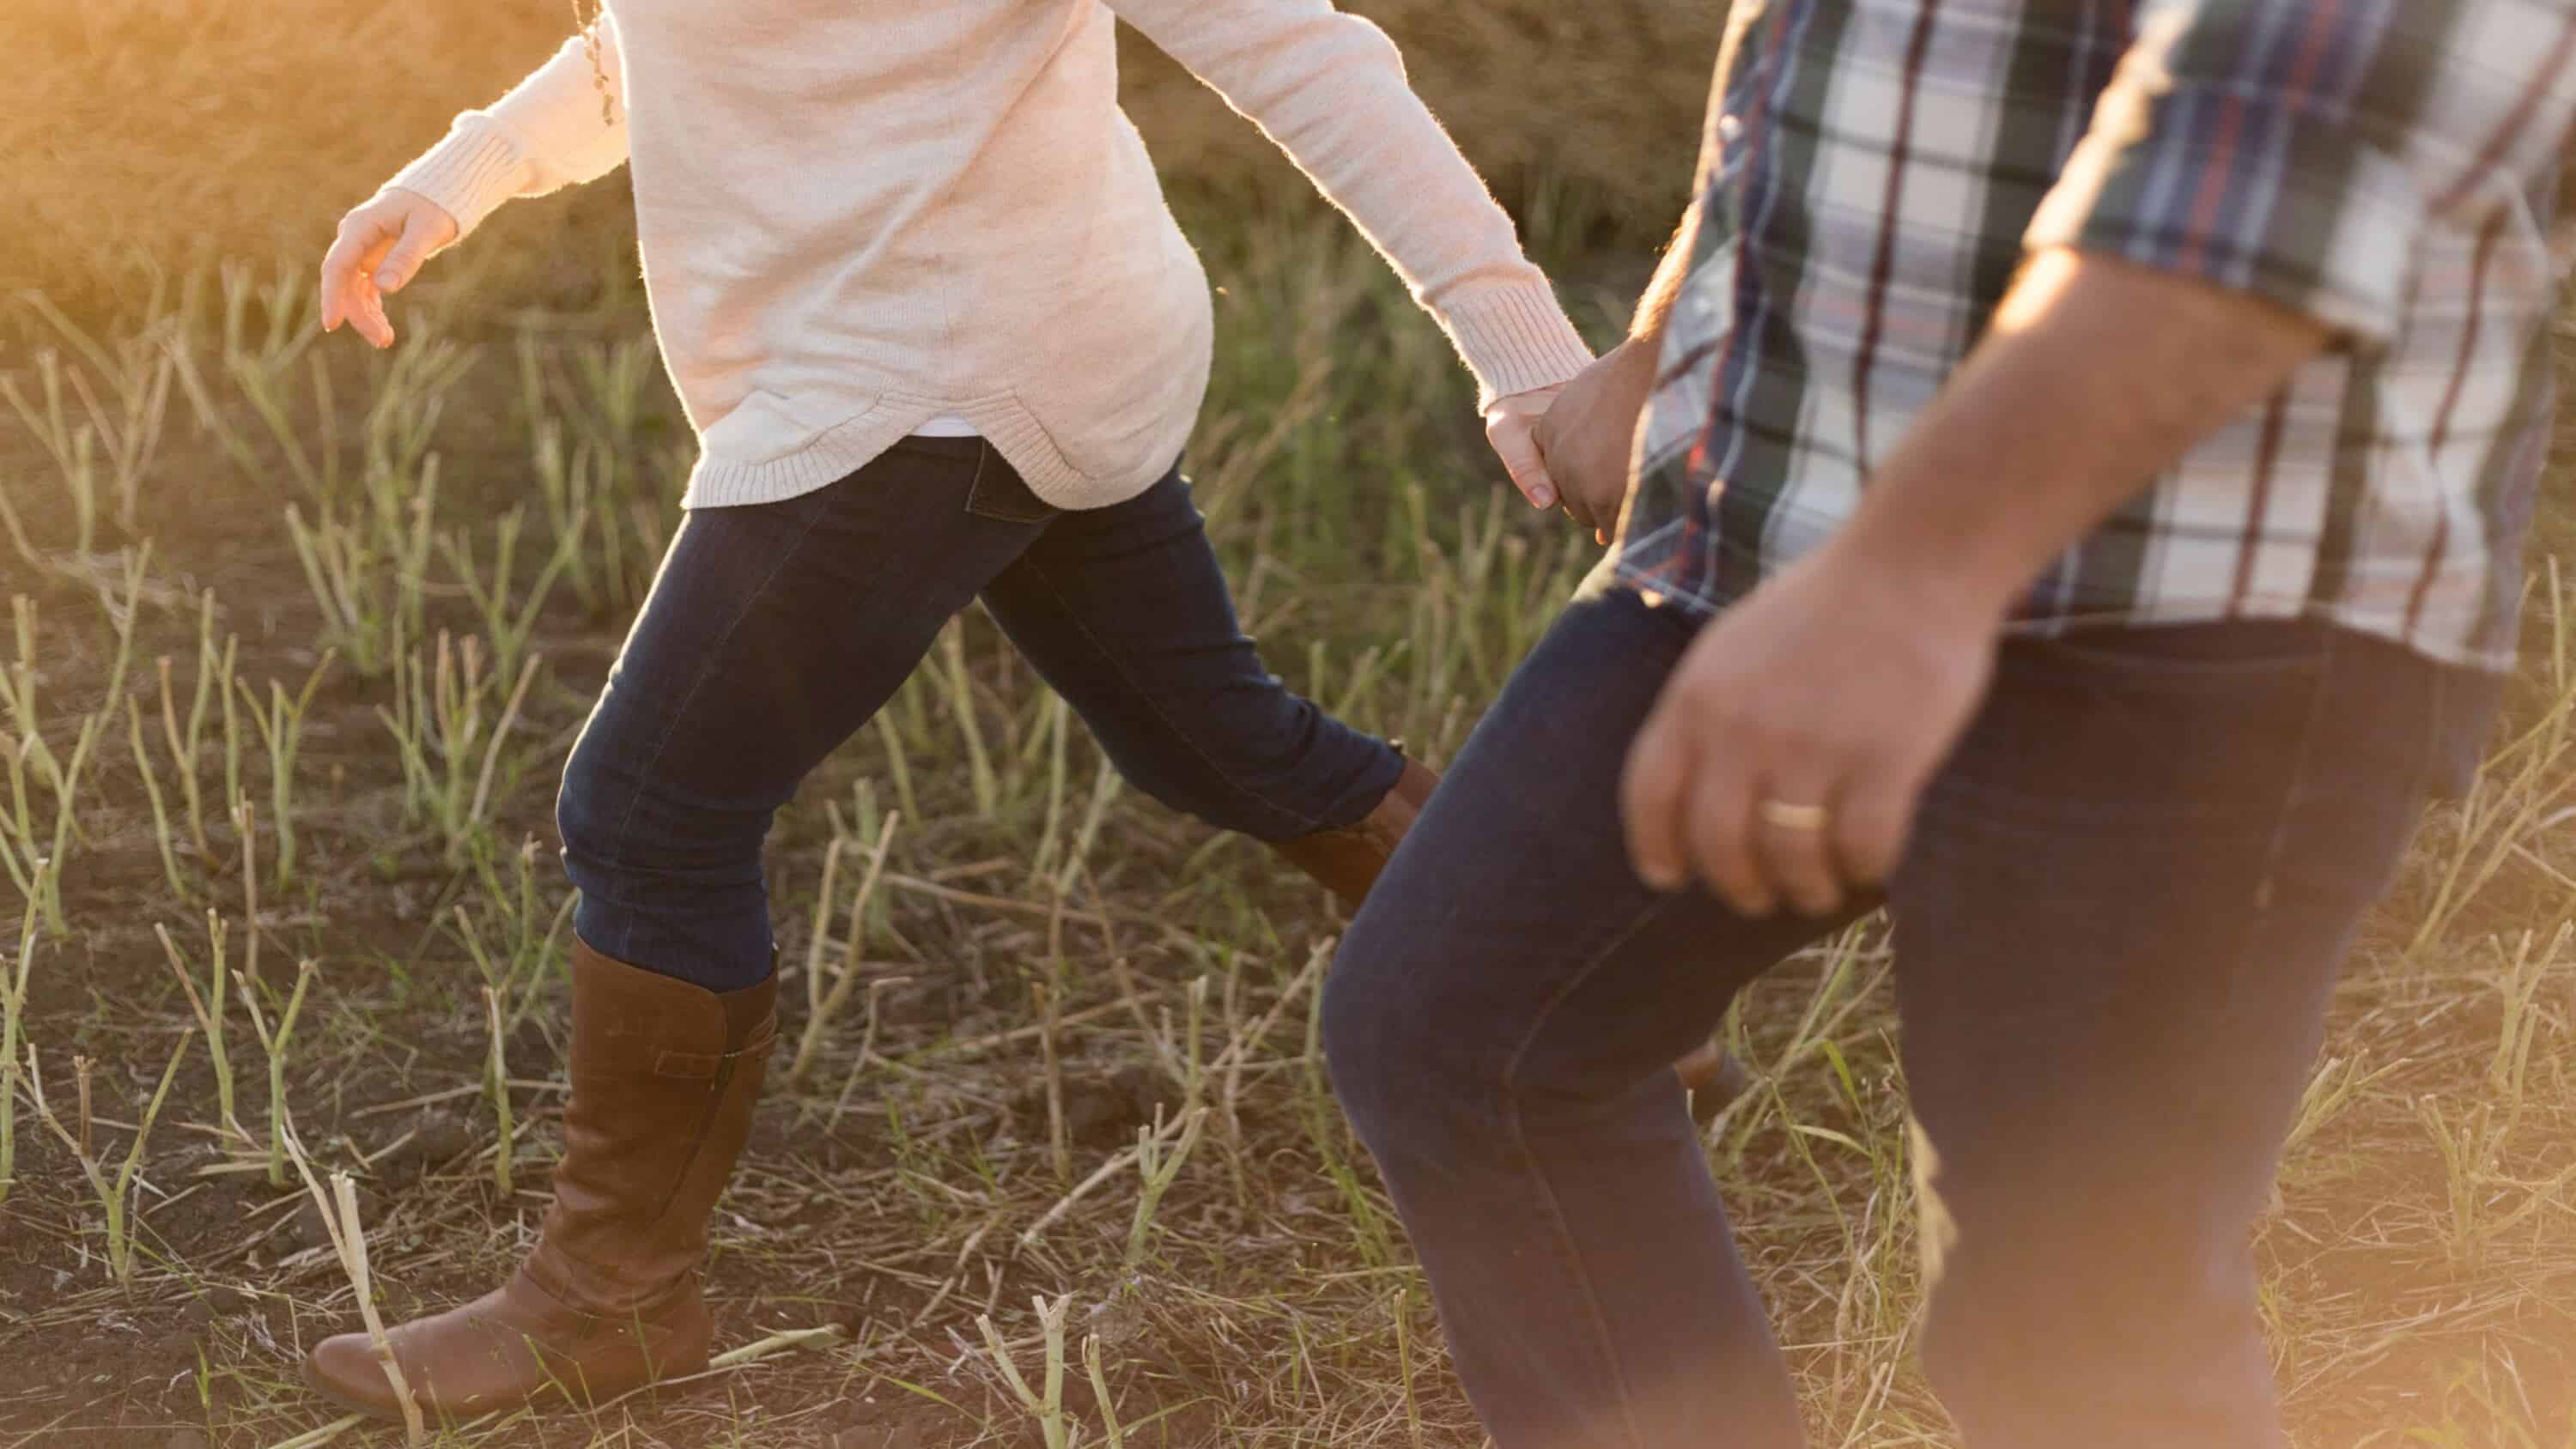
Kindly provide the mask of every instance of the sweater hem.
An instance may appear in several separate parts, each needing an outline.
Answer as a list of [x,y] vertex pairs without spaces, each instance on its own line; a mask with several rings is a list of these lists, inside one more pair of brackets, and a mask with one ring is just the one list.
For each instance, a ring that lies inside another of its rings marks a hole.
[[1170,470],[1170,457],[1112,477],[1095,477],[1075,469],[1027,408],[1009,395],[970,404],[941,406],[888,397],[791,452],[759,461],[732,461],[702,455],[689,478],[680,505],[689,510],[760,505],[784,501],[829,485],[866,468],[937,412],[950,410],[975,425],[984,443],[994,449],[1046,504],[1069,511],[1110,506],[1139,495]]

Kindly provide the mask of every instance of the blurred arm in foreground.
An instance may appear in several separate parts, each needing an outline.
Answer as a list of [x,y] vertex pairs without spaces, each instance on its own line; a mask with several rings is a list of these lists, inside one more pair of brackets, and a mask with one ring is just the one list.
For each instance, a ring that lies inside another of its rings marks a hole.
[[325,331],[347,322],[378,347],[390,346],[395,336],[381,299],[407,284],[429,258],[459,241],[507,199],[538,196],[603,176],[628,158],[622,60],[613,16],[605,11],[493,106],[461,115],[444,140],[396,174],[377,194],[345,217],[323,262],[320,287]]

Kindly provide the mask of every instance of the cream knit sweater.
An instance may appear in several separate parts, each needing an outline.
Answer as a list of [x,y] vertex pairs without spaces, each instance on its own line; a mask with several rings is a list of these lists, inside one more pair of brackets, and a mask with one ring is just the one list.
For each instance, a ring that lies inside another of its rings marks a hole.
[[1373,240],[1454,339],[1488,399],[1566,380],[1590,358],[1541,273],[1522,257],[1511,223],[1407,83],[1399,56],[1379,29],[1316,0],[614,0],[591,48],[579,37],[490,109],[472,112],[391,183],[438,201],[469,231],[503,201],[591,179],[629,161],[648,292],[664,357],[703,446],[684,503],[712,507],[781,500],[845,476],[936,415],[963,417],[1056,506],[1099,507],[1136,495],[1172,465],[1190,432],[1209,375],[1212,317],[1206,277],[1169,213],[1141,140],[1117,105],[1113,17],[1124,17],[1259,124]]

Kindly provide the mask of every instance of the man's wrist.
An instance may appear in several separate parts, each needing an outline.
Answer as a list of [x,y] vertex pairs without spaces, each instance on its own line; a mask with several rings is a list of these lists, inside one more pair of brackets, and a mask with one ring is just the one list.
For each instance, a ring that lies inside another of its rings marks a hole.
[[1630,339],[1651,341],[1659,351],[1662,333],[1688,279],[1690,257],[1694,247],[1699,208],[1696,203],[1688,209],[1639,302],[1630,326]]
[[2006,561],[2007,550],[1972,546],[1960,547],[1906,530],[1899,521],[1873,517],[1866,508],[1836,533],[1824,549],[1831,565],[1890,585],[1918,606],[1926,625],[1992,633],[2001,628],[2030,580],[2028,572]]
[[1605,355],[1605,360],[1619,371],[1624,379],[1638,385],[1641,391],[1651,388],[1661,352],[1661,335],[1657,333],[1632,336],[1619,343]]

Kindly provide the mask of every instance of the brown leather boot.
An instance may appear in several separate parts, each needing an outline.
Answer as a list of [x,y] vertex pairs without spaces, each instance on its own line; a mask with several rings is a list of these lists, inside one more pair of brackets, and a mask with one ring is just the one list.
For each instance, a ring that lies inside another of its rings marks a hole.
[[[563,1152],[554,1175],[555,1197],[534,1252],[502,1288],[464,1306],[395,1327],[389,1335],[411,1391],[430,1423],[459,1422],[559,1393],[578,1403],[604,1402],[647,1384],[704,1370],[713,1326],[697,1284],[711,1213],[744,1146],[776,1033],[774,980],[724,995],[606,958],[576,942],[572,958],[573,1018]],[[305,1379],[317,1393],[349,1409],[397,1419],[400,1406],[364,1332],[327,1338],[305,1361]]]
[[1357,909],[1428,801],[1440,777],[1421,763],[1407,758],[1400,778],[1367,816],[1354,824],[1271,843],[1270,848],[1292,865],[1321,884],[1351,910]]
[[[1271,848],[1289,863],[1327,888],[1350,909],[1357,910],[1440,782],[1439,774],[1409,758],[1400,779],[1369,815],[1353,825],[1272,843]],[[1676,1064],[1676,1073],[1689,1094],[1693,1115],[1704,1124],[1753,1085],[1750,1073],[1713,1039]]]

